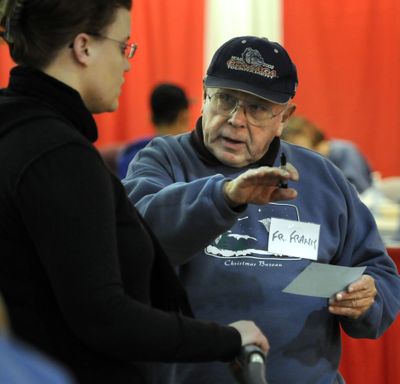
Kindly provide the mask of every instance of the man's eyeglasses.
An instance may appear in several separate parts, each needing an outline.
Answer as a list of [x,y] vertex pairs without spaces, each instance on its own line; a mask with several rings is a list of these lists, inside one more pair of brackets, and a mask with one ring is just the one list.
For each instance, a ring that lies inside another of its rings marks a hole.
[[249,123],[256,125],[261,125],[267,121],[274,118],[283,112],[286,108],[286,107],[277,113],[273,113],[270,106],[264,103],[251,100],[241,100],[232,94],[223,92],[217,92],[211,95],[207,95],[214,110],[219,114],[226,117],[230,116],[240,107],[242,107]]
[[88,33],[89,35],[113,41],[119,44],[120,44],[121,52],[127,59],[131,59],[134,55],[137,49],[137,45],[138,44],[134,43],[129,44],[100,34],[96,33]]

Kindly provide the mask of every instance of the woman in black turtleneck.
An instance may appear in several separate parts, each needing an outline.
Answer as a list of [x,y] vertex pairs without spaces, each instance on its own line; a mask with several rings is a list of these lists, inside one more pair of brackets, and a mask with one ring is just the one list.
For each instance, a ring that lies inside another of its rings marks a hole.
[[124,189],[117,178],[109,172],[93,144],[97,137],[97,129],[91,114],[116,110],[124,73],[131,68],[128,59],[133,56],[136,46],[127,42],[130,32],[130,0],[0,0],[0,8],[7,12],[0,16],[0,23],[4,28],[3,37],[9,45],[12,57],[19,65],[11,71],[9,86],[0,92],[0,289],[5,299],[14,333],[64,363],[81,383],[149,383],[153,366],[146,363],[152,361],[230,361],[239,353],[241,345],[255,343],[267,350],[267,341],[252,322],[241,321],[225,326],[194,320],[184,292],[169,263],[150,230],[127,200]]

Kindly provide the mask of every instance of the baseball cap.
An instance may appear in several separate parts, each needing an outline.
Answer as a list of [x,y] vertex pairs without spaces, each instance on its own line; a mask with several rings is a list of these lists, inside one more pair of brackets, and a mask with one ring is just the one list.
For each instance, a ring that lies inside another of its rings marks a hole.
[[249,93],[259,97],[273,102],[282,104],[287,102],[295,95],[298,82],[296,67],[283,47],[278,43],[270,41],[266,38],[262,38],[254,36],[243,36],[233,38],[223,44],[215,53],[208,68],[204,84],[208,87],[216,87],[233,89]]

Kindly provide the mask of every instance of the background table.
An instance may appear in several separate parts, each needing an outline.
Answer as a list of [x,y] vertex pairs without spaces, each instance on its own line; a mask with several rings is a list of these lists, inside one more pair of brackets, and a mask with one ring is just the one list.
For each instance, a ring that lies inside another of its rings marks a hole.
[[[400,315],[396,320],[382,337],[376,340],[362,339],[354,339],[349,337],[342,332],[342,337],[343,349],[340,370],[345,379],[347,384],[400,384]],[[388,252],[397,265],[400,272],[400,247],[398,248],[388,248]]]

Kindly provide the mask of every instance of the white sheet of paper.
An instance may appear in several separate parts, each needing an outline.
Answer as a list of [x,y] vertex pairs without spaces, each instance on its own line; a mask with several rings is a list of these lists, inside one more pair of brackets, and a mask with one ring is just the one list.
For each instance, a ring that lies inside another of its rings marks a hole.
[[367,267],[347,267],[311,262],[285,289],[284,287],[283,292],[288,293],[318,297],[329,298],[338,292],[345,290],[348,285],[360,278]]
[[318,224],[275,218],[271,218],[271,222],[269,234],[268,251],[272,253],[289,256],[294,256],[312,260],[318,260],[318,250],[320,225]]

